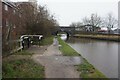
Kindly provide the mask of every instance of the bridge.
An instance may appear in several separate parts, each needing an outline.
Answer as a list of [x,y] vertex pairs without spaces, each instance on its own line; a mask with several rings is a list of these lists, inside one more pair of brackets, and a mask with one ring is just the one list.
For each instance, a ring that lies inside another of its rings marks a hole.
[[92,29],[93,25],[82,25],[78,27],[65,26],[57,26],[57,30],[55,32],[56,36],[59,32],[64,32],[68,35],[67,36],[73,35],[75,31],[80,31],[81,30],[81,26],[82,27],[86,28],[86,30],[92,31]]
[[75,27],[65,26],[57,26],[57,28],[55,32],[54,31],[55,35],[56,35],[61,32],[65,32],[67,35],[68,36],[72,35],[75,29]]

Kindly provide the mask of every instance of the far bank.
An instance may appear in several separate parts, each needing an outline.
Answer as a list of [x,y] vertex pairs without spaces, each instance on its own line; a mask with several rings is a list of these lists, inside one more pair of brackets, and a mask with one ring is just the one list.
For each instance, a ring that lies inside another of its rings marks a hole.
[[113,41],[120,42],[120,35],[118,34],[76,34],[72,36],[78,38],[82,38],[95,39],[102,40]]

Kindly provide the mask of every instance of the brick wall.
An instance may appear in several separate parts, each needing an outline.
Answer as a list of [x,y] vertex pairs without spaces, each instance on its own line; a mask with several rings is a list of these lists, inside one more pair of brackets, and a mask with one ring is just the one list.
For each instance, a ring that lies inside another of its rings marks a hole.
[[[31,6],[31,8],[34,9],[32,5],[31,4],[27,2],[21,3],[6,2],[3,1],[1,6],[2,10],[2,11],[0,11],[1,12],[2,12],[2,19],[1,17],[2,21],[2,40],[3,50],[7,51],[7,47],[9,51],[10,49],[8,48],[12,48],[13,50],[12,46],[13,48],[13,44],[10,43],[10,41],[18,40],[23,33],[24,35],[25,30],[24,32],[25,29],[24,29],[26,25],[25,24],[25,20],[24,16],[27,16],[28,14],[28,13],[27,11],[27,15],[23,15],[23,12],[22,14],[20,13],[25,10],[21,10],[26,8],[27,9],[29,9],[27,8]],[[7,5],[7,9],[6,11],[6,7]],[[32,11],[34,10],[30,10]]]
[[[19,16],[17,8],[15,6],[11,6],[3,2],[2,5],[2,12],[3,12],[2,16],[2,20],[3,32],[3,38],[6,39],[7,39],[8,34],[9,34],[9,38],[8,36],[9,40],[14,40],[17,38],[17,34],[18,32],[16,31],[20,29],[17,28],[19,28],[19,24],[20,20],[19,22]],[[8,8],[8,10],[5,10],[5,6],[9,7]],[[10,32],[9,30],[10,28]]]
[[[18,32],[19,34],[18,30],[20,30],[19,27],[19,22],[20,24],[19,17],[19,12],[17,11],[19,11],[17,7],[8,2],[2,2],[2,39],[3,51],[10,50],[11,50],[17,45],[13,43],[10,43],[14,40],[20,39],[19,38]],[[5,8],[7,5],[7,10],[5,10]]]

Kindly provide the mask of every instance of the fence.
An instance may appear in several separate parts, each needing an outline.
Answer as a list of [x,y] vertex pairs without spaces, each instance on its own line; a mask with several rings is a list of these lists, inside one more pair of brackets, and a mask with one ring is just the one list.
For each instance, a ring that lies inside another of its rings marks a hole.
[[[29,48],[31,44],[34,45],[39,45],[40,41],[41,40],[43,36],[41,35],[25,35],[21,36],[21,38],[17,40],[13,40],[9,41],[6,43],[2,45],[3,56],[6,55],[8,55],[12,53],[16,52],[20,50]],[[3,41],[3,43],[4,43],[4,42]]]

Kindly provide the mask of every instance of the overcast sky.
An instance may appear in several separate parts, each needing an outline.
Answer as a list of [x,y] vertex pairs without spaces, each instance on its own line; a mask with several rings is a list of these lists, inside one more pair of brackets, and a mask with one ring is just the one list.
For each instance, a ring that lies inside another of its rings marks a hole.
[[[118,16],[118,1],[120,0],[37,0],[38,2],[38,4],[45,5],[46,5],[51,14],[54,14],[56,18],[60,25],[69,25],[73,22],[77,22],[82,20],[85,16],[89,16],[88,17],[93,13],[97,13],[99,16],[104,17],[109,13],[112,13],[115,17],[116,19]],[[29,1],[27,0],[10,0],[13,1]]]

